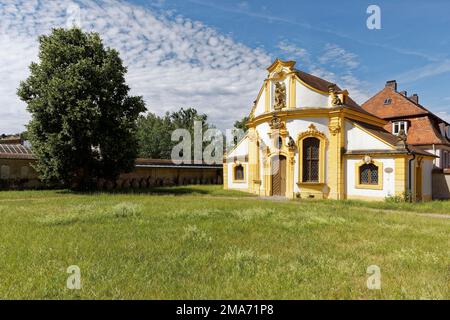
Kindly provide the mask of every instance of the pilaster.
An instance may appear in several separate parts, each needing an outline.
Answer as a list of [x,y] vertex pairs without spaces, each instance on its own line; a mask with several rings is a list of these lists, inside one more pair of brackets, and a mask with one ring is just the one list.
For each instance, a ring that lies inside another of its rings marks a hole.
[[399,157],[395,159],[395,195],[398,196],[403,196],[407,189],[407,158],[405,157]]
[[334,199],[345,199],[344,165],[342,152],[344,148],[345,142],[344,117],[339,113],[331,115],[329,122],[330,139],[327,161],[328,162],[327,169],[328,167],[327,174],[328,185],[330,189],[329,198]]

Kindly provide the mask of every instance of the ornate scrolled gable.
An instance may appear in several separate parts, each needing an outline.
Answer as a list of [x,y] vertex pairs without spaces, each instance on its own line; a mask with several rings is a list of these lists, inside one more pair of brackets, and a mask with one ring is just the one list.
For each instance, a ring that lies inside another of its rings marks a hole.
[[326,136],[323,132],[319,131],[314,124],[311,124],[308,128],[308,130],[303,132],[299,133],[297,137],[297,142],[299,142],[304,139],[308,137],[316,137],[322,140],[326,143],[328,143],[328,140]]

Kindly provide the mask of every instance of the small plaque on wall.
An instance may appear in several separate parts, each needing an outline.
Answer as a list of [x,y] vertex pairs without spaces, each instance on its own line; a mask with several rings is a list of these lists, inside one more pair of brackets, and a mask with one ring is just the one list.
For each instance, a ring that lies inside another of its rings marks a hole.
[[393,168],[388,167],[384,169],[385,173],[388,173],[389,174],[393,172]]

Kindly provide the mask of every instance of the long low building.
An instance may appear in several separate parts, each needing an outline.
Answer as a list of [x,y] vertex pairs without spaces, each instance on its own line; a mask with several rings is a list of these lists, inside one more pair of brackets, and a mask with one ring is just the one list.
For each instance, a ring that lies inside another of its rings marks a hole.
[[[97,186],[101,189],[113,189],[144,188],[159,186],[169,186],[195,184],[222,184],[223,168],[221,164],[217,165],[203,164],[174,164],[171,160],[151,159],[137,158],[135,164],[135,170],[129,173],[122,174],[115,182],[99,181]],[[32,165],[36,160],[30,148],[20,144],[0,144],[0,189],[31,189],[44,187]]]

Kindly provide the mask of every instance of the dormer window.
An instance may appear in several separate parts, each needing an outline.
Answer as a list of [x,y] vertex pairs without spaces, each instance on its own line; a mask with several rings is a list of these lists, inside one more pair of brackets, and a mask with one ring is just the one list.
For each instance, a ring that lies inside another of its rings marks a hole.
[[406,121],[398,121],[393,123],[393,131],[392,131],[394,135],[397,135],[403,130],[405,134],[407,134],[408,128],[408,122]]
[[384,105],[390,105],[392,103],[392,99],[390,98],[388,98],[384,100]]

